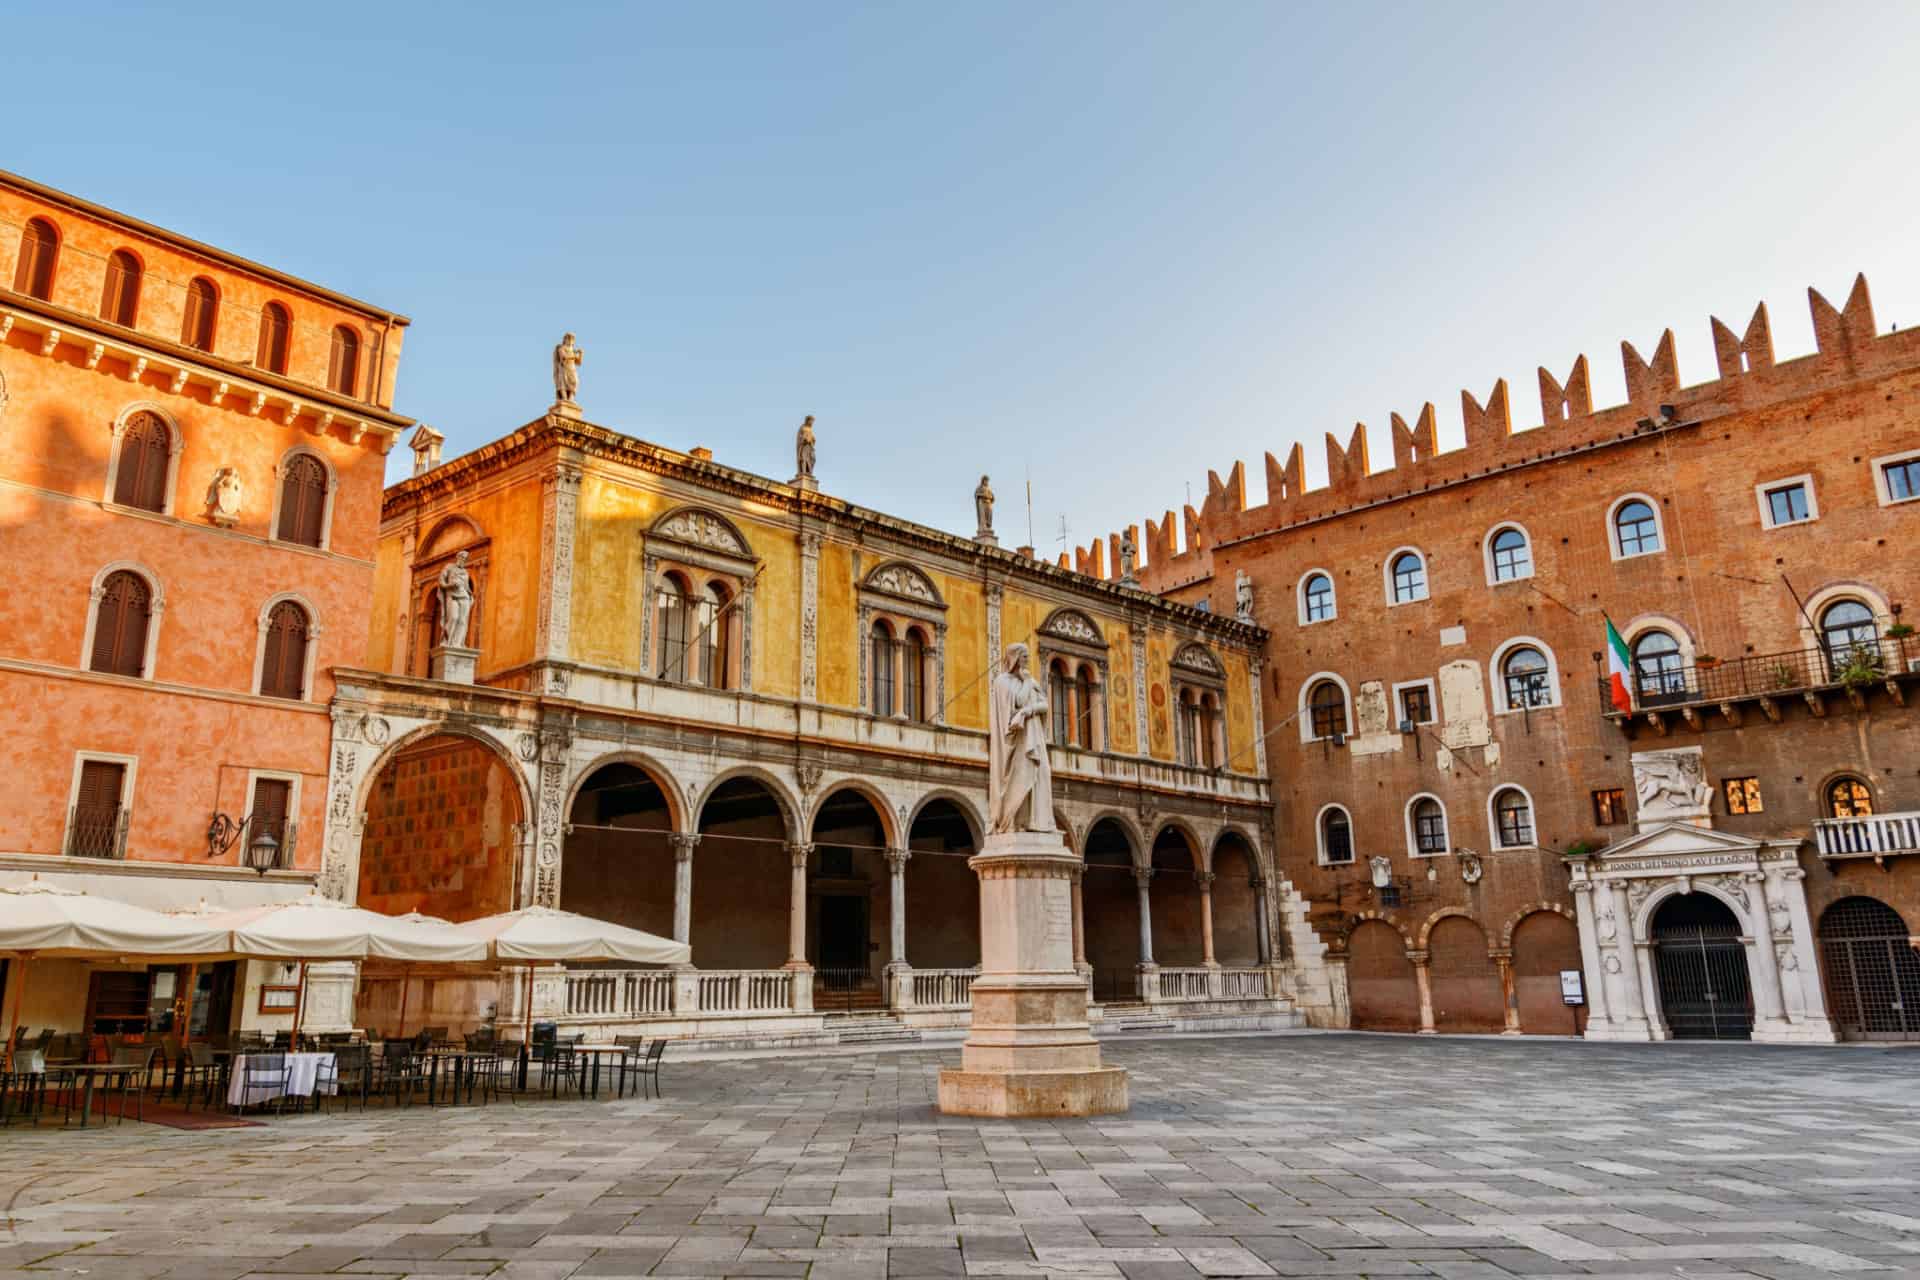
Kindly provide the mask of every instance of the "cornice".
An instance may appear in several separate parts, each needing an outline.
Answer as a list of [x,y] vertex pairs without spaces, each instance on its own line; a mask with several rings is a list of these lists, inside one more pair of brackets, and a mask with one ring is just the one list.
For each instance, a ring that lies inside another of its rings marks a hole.
[[993,581],[1022,580],[1024,586],[1049,586],[1080,600],[1102,598],[1109,609],[1129,615],[1142,610],[1256,651],[1268,636],[1259,626],[1166,599],[1152,593],[1074,572],[1049,562],[909,521],[816,491],[801,489],[571,418],[547,415],[421,476],[411,477],[388,488],[383,498],[382,525],[416,506],[459,492],[477,480],[549,451],[568,451],[578,458],[622,465],[777,510],[797,519],[841,526],[858,535],[881,531],[897,542],[970,564]]

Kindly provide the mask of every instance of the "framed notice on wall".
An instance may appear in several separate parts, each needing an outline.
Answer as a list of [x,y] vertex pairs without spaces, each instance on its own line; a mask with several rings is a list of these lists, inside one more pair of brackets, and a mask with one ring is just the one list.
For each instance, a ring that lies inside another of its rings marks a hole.
[[291,1013],[295,1011],[299,992],[298,985],[263,985],[259,992],[259,1013],[265,1014]]
[[1570,1006],[1584,1005],[1583,974],[1577,970],[1562,970],[1560,976],[1563,1003]]

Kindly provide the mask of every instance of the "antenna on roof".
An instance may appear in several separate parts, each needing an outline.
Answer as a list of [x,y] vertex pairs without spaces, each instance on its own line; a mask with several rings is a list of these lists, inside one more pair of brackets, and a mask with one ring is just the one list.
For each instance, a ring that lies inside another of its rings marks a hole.
[[1025,490],[1026,494],[1026,508],[1028,531],[1028,541],[1026,545],[1031,548],[1034,544],[1032,502],[1032,492],[1030,462],[1029,460],[1026,470]]

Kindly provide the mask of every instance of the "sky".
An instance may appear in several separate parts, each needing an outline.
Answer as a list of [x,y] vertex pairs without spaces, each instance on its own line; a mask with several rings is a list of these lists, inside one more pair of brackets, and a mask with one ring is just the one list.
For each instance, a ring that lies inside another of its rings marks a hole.
[[1509,379],[1516,428],[1537,424],[1536,365],[1562,375],[1587,352],[1598,406],[1623,400],[1622,338],[1646,354],[1671,326],[1685,382],[1713,377],[1709,315],[1740,329],[1765,299],[1781,358],[1812,350],[1806,287],[1842,303],[1856,271],[1868,274],[1879,325],[1920,323],[1920,129],[1911,94],[1920,5],[1612,5],[1173,3],[530,5],[92,5],[85,39],[58,5],[20,8],[5,20],[7,97],[19,106],[0,155],[10,169],[411,316],[394,407],[445,432],[452,457],[539,416],[551,400],[550,350],[568,329],[586,350],[579,401],[592,422],[784,481],[799,420],[815,415],[822,489],[848,500],[970,535],[978,476],[993,475],[1003,545],[1026,540],[1023,481],[1032,478],[1033,542],[1047,555],[1094,539],[1204,496],[1207,471],[1247,462],[1249,503],[1264,502],[1263,455],[1305,441],[1310,485],[1325,478],[1323,436],[1368,423],[1375,467],[1392,460],[1387,415],[1437,405],[1443,449],[1461,440],[1459,393]]

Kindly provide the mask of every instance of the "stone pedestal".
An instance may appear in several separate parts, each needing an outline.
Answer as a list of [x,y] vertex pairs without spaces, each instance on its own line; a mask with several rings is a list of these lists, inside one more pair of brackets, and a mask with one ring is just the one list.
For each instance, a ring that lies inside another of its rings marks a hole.
[[313,1034],[346,1032],[353,1029],[355,996],[358,982],[358,966],[352,961],[311,962],[307,965],[300,1023],[301,1032]]
[[440,645],[430,649],[430,675],[432,679],[450,683],[473,684],[479,650],[460,646]]
[[963,1047],[963,1066],[940,1072],[937,1100],[943,1114],[988,1117],[1080,1116],[1122,1113],[1128,1109],[1127,1072],[1102,1066],[1099,1047],[1088,1028],[1088,988],[1073,964],[1072,875],[1082,866],[1057,834],[1027,832],[991,836],[970,863],[981,880],[982,967],[972,987],[972,1027]]
[[578,420],[582,419],[582,409],[575,401],[562,399],[555,402],[549,409],[549,415]]

